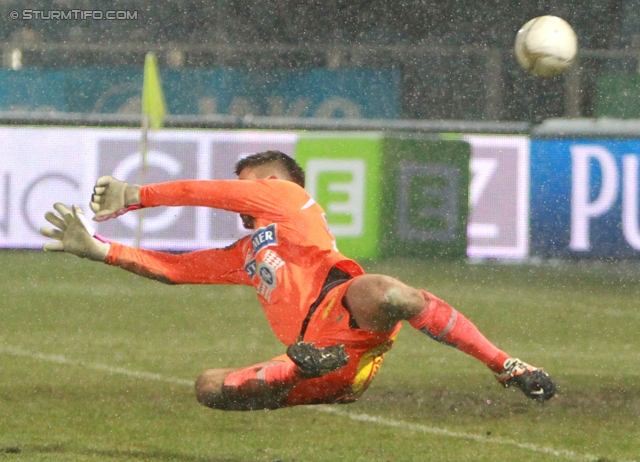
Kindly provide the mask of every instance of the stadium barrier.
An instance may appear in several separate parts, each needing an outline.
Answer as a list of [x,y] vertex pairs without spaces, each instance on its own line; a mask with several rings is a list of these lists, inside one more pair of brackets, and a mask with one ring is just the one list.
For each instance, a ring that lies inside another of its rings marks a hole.
[[[510,42],[506,48],[446,45],[430,41],[423,43],[319,43],[311,44],[260,43],[191,43],[165,42],[154,44],[133,41],[108,43],[99,40],[95,43],[18,40],[0,42],[0,52],[6,75],[0,69],[0,110],[21,108],[32,111],[45,106],[80,112],[123,110],[131,110],[138,95],[143,63],[147,52],[154,52],[158,57],[168,86],[173,73],[197,74],[201,71],[237,72],[231,84],[217,79],[217,92],[213,92],[197,78],[186,77],[193,91],[180,95],[181,100],[169,110],[181,112],[184,105],[190,105],[189,112],[197,114],[228,111],[234,105],[234,111],[264,115],[313,115],[317,117],[336,107],[336,99],[330,102],[320,111],[319,93],[325,92],[311,78],[306,90],[294,95],[299,82],[285,78],[284,86],[267,95],[263,91],[273,87],[279,73],[287,74],[291,69],[314,70],[338,75],[342,72],[382,70],[393,75],[400,68],[399,85],[397,74],[388,81],[395,90],[397,117],[423,119],[494,120],[542,120],[548,117],[585,117],[593,116],[638,117],[633,98],[624,97],[635,91],[630,75],[637,74],[638,54],[633,46],[614,49],[589,49],[581,46],[576,62],[564,76],[550,80],[535,79],[517,65]],[[352,95],[341,93],[339,107],[351,114],[357,105],[362,117],[374,117],[369,108]],[[253,86],[242,75],[252,68],[258,76],[253,85],[257,92],[255,98],[245,91]],[[372,104],[394,92],[368,91]],[[67,99],[57,92],[67,85],[76,89]],[[47,83],[46,70],[50,71],[55,84]],[[19,82],[21,73],[29,76],[28,82]],[[307,92],[313,96],[303,105]],[[130,74],[131,67],[137,68],[137,75]],[[352,78],[347,85],[359,85]],[[386,117],[378,108],[378,117]],[[51,90],[42,94],[41,87]]]
[[[139,129],[51,126],[55,123],[62,125],[136,125],[140,117],[108,117],[97,115],[24,114],[23,118],[11,119],[12,124],[40,123],[48,126],[7,126],[0,128],[2,159],[0,166],[0,247],[39,248],[44,241],[37,231],[42,224],[42,216],[54,200],[86,206],[95,178],[108,173],[130,181],[139,181]],[[223,121],[230,130],[163,129],[151,134],[148,182],[187,178],[233,178],[232,167],[240,156],[267,149],[278,149],[304,159],[305,146],[314,136],[327,138],[327,132],[300,130],[311,127],[321,130],[329,126],[343,128],[384,128],[383,121],[356,121],[344,119],[341,126],[334,120],[284,120],[284,125],[273,119],[265,121],[230,117]],[[471,168],[474,173],[469,195],[473,208],[468,215],[468,255],[481,258],[523,258],[527,256],[526,223],[527,201],[526,188],[527,180],[528,142],[525,136],[447,135],[451,139],[465,139],[472,144]],[[144,247],[161,249],[184,250],[229,244],[244,232],[234,215],[217,210],[150,210],[145,219]],[[387,224],[385,211],[364,209],[362,213],[370,219],[357,240],[353,234],[360,212],[351,202],[350,192],[369,197],[371,186],[382,181],[374,172],[366,176],[364,185],[336,182],[334,174],[321,173],[315,186],[328,211],[328,218],[342,250],[360,258],[392,254],[394,250],[377,243],[384,231],[380,224],[372,226],[370,215],[378,213],[378,222]],[[430,143],[436,143],[441,131],[471,132],[479,130],[514,132],[523,129],[522,125],[456,122],[390,121],[387,138],[398,138],[402,132],[435,132]],[[117,221],[98,225],[100,233],[133,245],[135,215]],[[371,139],[382,145],[383,132],[362,132],[347,134],[342,131],[340,137],[351,135],[355,144]],[[275,127],[279,130],[236,130],[236,126]],[[168,124],[186,124],[184,118],[168,117]],[[503,191],[509,192],[499,207],[495,198]],[[220,124],[220,120],[204,119],[199,124]],[[354,160],[351,150],[344,154],[344,160]],[[347,190],[335,194],[330,187]],[[371,239],[371,228],[377,237]]]
[[[249,114],[287,117],[362,118],[395,119],[400,117],[400,71],[366,68],[338,69],[316,68],[306,69],[235,69],[226,67],[204,68],[162,69],[162,83],[168,110],[171,114],[192,115],[222,114],[227,115]],[[130,65],[126,67],[93,67],[6,69],[0,69],[0,110],[53,111],[61,113],[136,113],[140,106],[140,90],[143,84],[143,73],[141,68]]]
[[[513,124],[493,125],[487,123],[396,121],[376,121],[251,118],[226,117],[222,120],[201,119],[200,126],[223,126],[227,129],[163,129],[151,135],[149,182],[183,178],[232,178],[231,166],[241,155],[267,149],[279,149],[294,155],[307,167],[312,152],[351,165],[361,152],[369,151],[372,160],[390,148],[389,140],[415,137],[418,132],[427,144],[443,140],[465,140],[471,145],[468,219],[466,255],[473,258],[636,258],[640,256],[639,193],[640,122],[609,119],[549,120],[531,129],[531,136],[508,134],[518,130]],[[139,129],[129,128],[81,128],[46,126],[7,126],[0,128],[0,246],[36,248],[43,242],[37,231],[52,200],[86,204],[95,178],[107,172],[136,182],[139,166]],[[358,183],[352,172],[325,172],[311,162],[311,184],[328,212],[328,218],[342,249],[360,258],[395,254],[385,238],[395,212],[384,207],[399,202],[401,187],[396,187],[391,194],[374,188],[399,183],[397,178],[389,180],[393,168],[378,159],[365,169],[364,183]],[[180,250],[228,244],[242,233],[235,216],[215,211],[150,211],[145,224],[144,246]],[[107,225],[100,231],[116,239],[131,243],[134,216]],[[54,117],[58,124],[105,124],[105,116],[37,115],[40,124]],[[109,118],[110,125],[136,125],[140,117]],[[194,121],[175,117],[168,120],[177,127]],[[336,146],[347,141],[355,144],[338,155]],[[370,198],[362,210],[356,205],[355,196]],[[308,143],[315,139],[328,143],[326,149]],[[471,133],[475,130],[497,133],[502,129],[501,136]],[[380,208],[371,208],[370,199],[379,197]],[[414,243],[406,245],[403,255],[417,248]],[[33,115],[12,122],[34,122]],[[177,216],[187,217],[184,225],[177,226]],[[363,231],[356,238],[354,229]]]

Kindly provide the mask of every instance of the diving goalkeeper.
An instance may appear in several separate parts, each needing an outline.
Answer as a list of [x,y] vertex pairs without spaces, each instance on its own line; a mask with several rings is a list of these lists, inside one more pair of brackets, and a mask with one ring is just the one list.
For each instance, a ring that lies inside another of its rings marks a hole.
[[195,382],[196,399],[204,406],[226,410],[273,409],[297,405],[353,402],[367,389],[396,338],[403,320],[433,339],[471,355],[485,364],[504,387],[517,386],[529,397],[539,401],[549,400],[555,394],[555,384],[546,372],[510,356],[489,342],[465,316],[429,292],[411,287],[391,277],[365,273],[358,264],[340,253],[328,228],[323,210],[304,189],[304,171],[292,158],[278,151],[266,151],[241,159],[236,166],[237,180],[178,181],[142,186],[124,183],[111,177],[98,178],[90,206],[97,221],[103,221],[142,207],[173,206],[205,206],[240,213],[244,227],[252,232],[228,247],[190,252],[178,255],[129,247],[100,238],[76,205],[70,209],[58,202],[44,217],[56,228],[43,227],[40,233],[56,241],[43,244],[44,251],[62,251],[122,268],[136,274],[170,284],[240,284],[254,287],[272,330],[287,347],[286,353],[261,363],[244,367],[208,369]]

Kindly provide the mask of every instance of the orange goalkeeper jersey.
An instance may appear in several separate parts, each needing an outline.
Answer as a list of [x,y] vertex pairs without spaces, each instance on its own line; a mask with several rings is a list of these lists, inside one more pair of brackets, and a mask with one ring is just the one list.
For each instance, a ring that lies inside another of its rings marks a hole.
[[143,207],[168,206],[203,206],[228,210],[255,217],[255,228],[252,234],[239,240],[228,248],[204,250],[177,255],[138,249],[113,243],[106,262],[149,277],[173,283],[241,284],[254,286],[271,327],[280,340],[287,345],[295,342],[310,306],[319,295],[324,281],[330,269],[335,266],[353,276],[364,274],[363,270],[355,261],[348,259],[337,250],[333,236],[329,232],[324,211],[303,188],[293,182],[274,179],[258,180],[229,180],[179,181],[143,186],[140,192]]

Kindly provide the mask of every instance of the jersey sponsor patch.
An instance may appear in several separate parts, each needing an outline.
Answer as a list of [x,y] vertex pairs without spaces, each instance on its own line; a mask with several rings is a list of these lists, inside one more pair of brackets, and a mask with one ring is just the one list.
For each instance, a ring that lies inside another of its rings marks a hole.
[[276,269],[284,265],[284,261],[278,256],[276,252],[272,250],[268,250],[265,254],[263,261],[265,263],[273,267]]
[[276,225],[275,223],[258,229],[253,233],[251,238],[254,255],[255,255],[263,249],[269,246],[277,245]]
[[262,296],[268,301],[270,301],[270,297],[271,295],[272,289],[270,289],[268,285],[267,285],[263,282],[261,282],[256,289],[257,293]]
[[252,259],[245,264],[244,268],[248,275],[251,280],[254,276],[256,272],[256,260]]
[[277,286],[277,269],[284,266],[285,262],[272,250],[267,250],[263,260],[257,263],[253,269],[255,275],[256,271],[260,281],[257,287],[257,292],[269,301],[272,292]]
[[261,264],[259,271],[259,277],[267,286],[275,288],[276,284],[276,278],[275,273],[272,268],[266,265]]

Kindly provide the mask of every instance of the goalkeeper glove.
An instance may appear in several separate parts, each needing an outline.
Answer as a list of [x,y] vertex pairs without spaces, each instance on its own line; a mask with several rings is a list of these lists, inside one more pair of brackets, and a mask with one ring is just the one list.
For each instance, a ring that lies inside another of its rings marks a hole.
[[94,193],[90,204],[91,210],[95,213],[94,220],[100,222],[120,216],[129,211],[142,208],[140,201],[140,186],[126,183],[118,180],[110,176],[103,176],[98,179],[94,188]]
[[78,206],[73,206],[71,210],[61,203],[55,203],[54,208],[60,215],[50,211],[45,214],[45,219],[56,228],[42,227],[39,232],[44,236],[58,241],[43,244],[43,251],[63,251],[84,258],[96,261],[105,261],[109,251],[110,245],[107,240],[96,234],[91,222],[86,218]]

